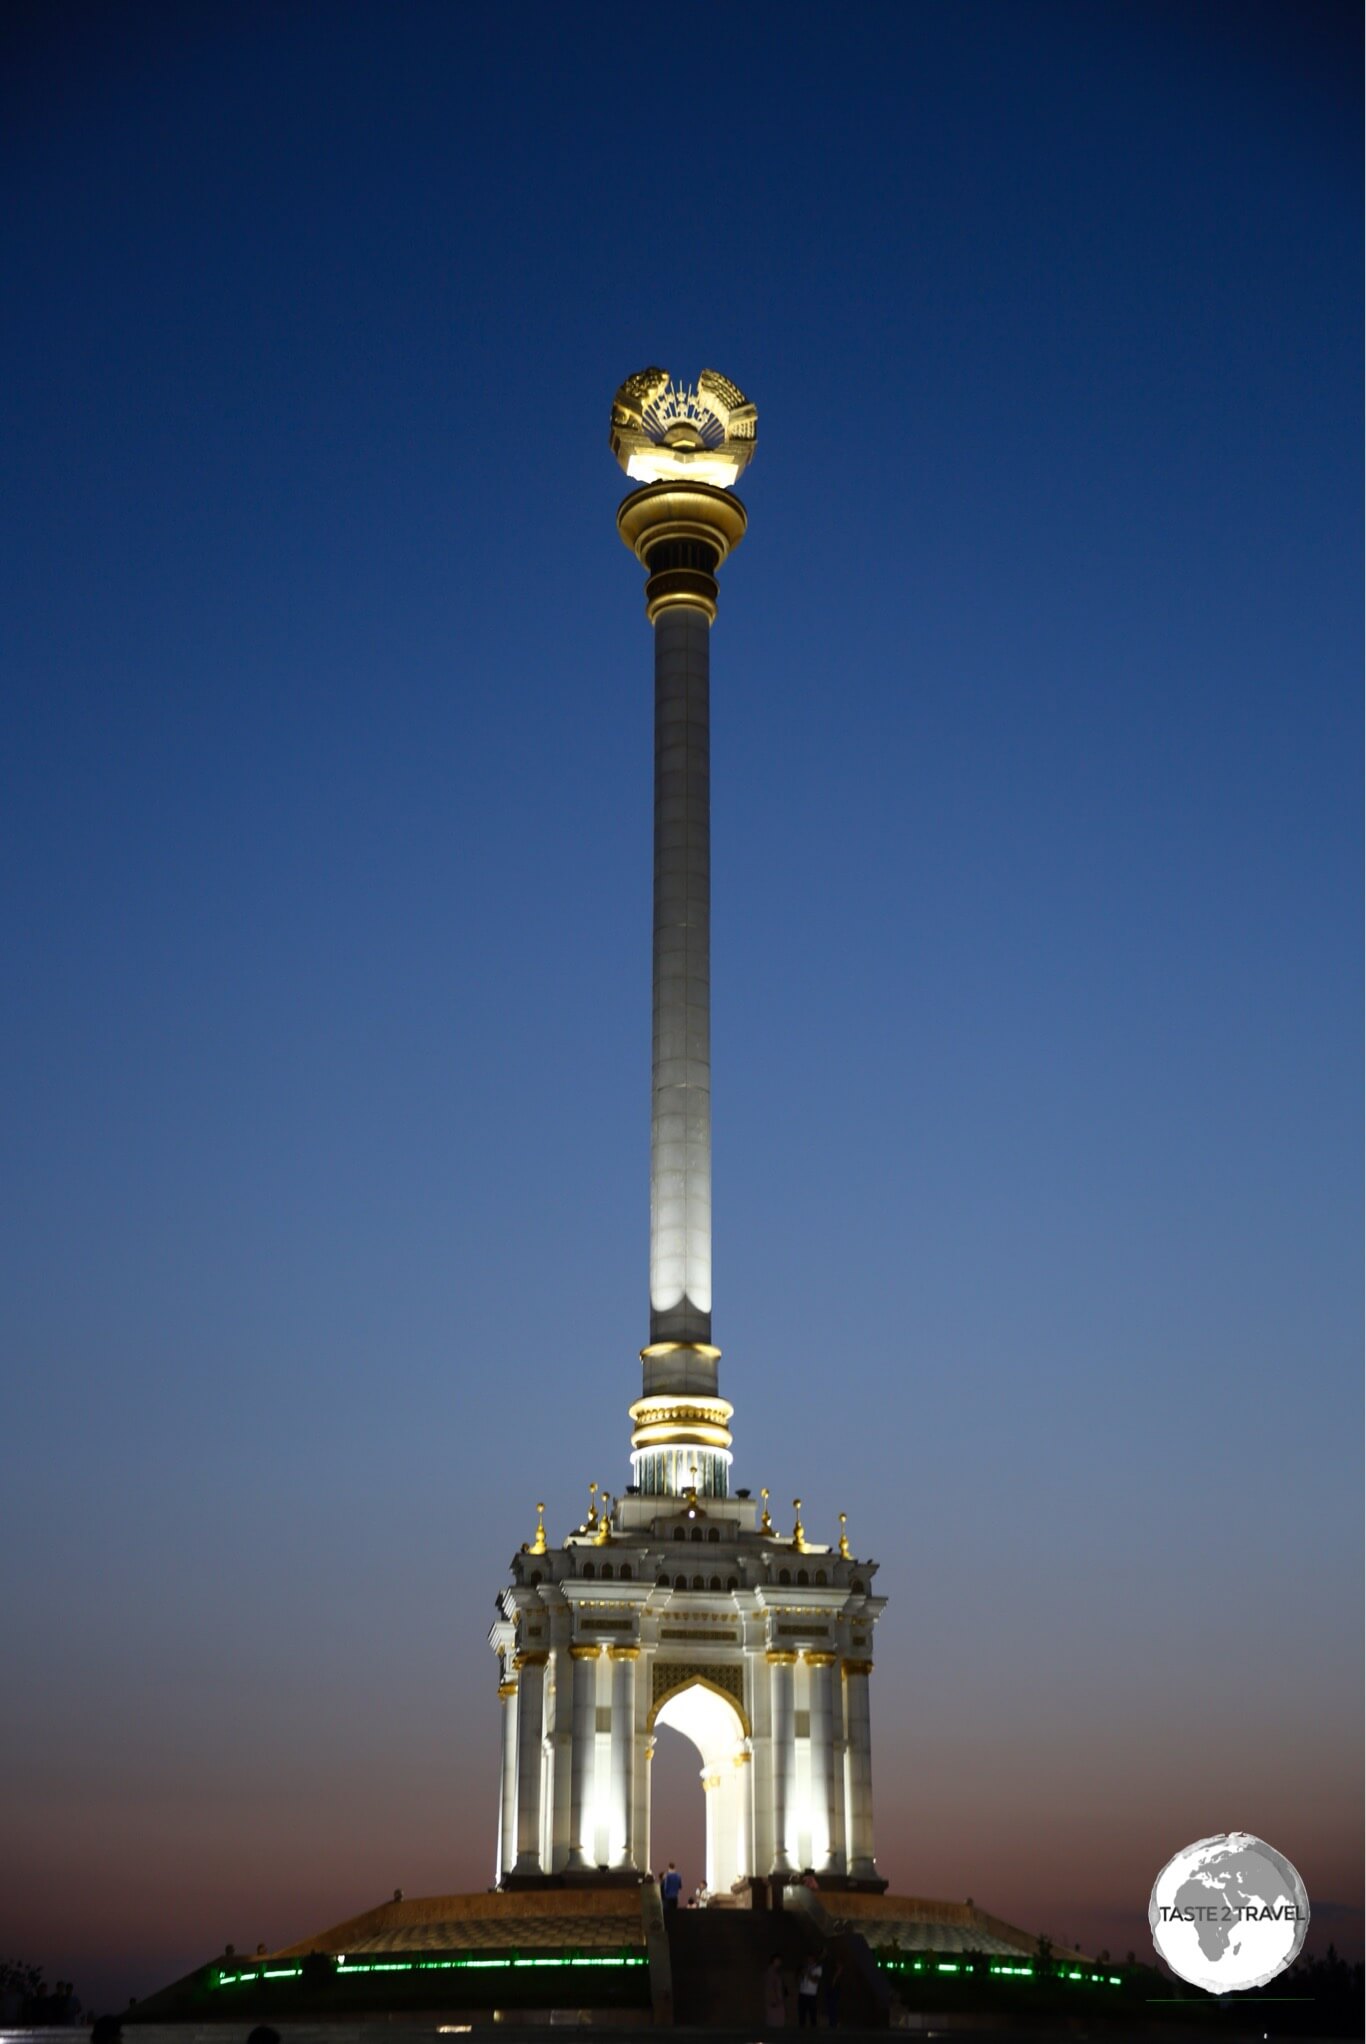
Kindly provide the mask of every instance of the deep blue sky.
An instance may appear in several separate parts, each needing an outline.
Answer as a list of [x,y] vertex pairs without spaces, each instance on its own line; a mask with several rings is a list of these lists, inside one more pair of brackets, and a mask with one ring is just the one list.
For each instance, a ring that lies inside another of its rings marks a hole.
[[1361,28],[1355,7],[1009,4],[741,8],[13,7],[3,29],[3,1067],[3,1607],[1,1912],[15,1949],[104,1999],[142,1990],[221,1947],[302,1935],[387,1893],[484,1885],[491,1878],[498,1723],[486,1622],[538,1495],[563,1534],[594,1479],[621,1486],[646,1313],[651,687],[640,573],[616,539],[607,404],[629,370],[722,368],[759,404],[749,540],[726,570],[714,643],[716,1319],[742,1482],[802,1496],[813,1533],[844,1508],[889,1597],[873,1691],[880,1861],[897,1888],[977,1901],[1053,1936],[1141,1947],[1150,1881],[1180,1844],[1235,1824],[1260,1831],[1301,1866],[1322,1926],[1360,1897]]

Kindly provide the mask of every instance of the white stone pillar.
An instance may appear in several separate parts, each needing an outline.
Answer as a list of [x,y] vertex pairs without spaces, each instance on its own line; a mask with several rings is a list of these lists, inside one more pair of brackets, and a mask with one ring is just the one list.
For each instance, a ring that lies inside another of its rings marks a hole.
[[795,1651],[769,1650],[766,1657],[771,1669],[772,1713],[771,1750],[774,1847],[772,1870],[779,1873],[793,1871],[788,1838],[796,1826],[796,1757],[794,1695]]
[[659,1869],[653,1865],[654,1844],[652,1837],[652,1764],[655,1756],[656,1742],[653,1733],[642,1737],[638,1759],[637,1790],[637,1833],[636,1864],[643,1871],[653,1871],[658,1878]]
[[517,1702],[517,1856],[512,1871],[515,1876],[539,1875],[543,1870],[541,1861],[544,1689],[547,1653],[543,1650],[517,1654],[513,1663],[518,1672],[519,1690]]
[[832,1702],[833,1724],[832,1732],[833,1816],[831,1859],[831,1873],[845,1875],[848,1869],[846,1818],[847,1741],[843,1729],[842,1691],[840,1685],[832,1679]]
[[597,1663],[601,1650],[598,1645],[575,1643],[569,1647],[572,1669],[572,1739],[570,1763],[569,1870],[581,1871],[594,1866],[594,1827],[596,1819],[595,1773],[596,1769],[596,1701]]
[[701,1781],[705,1799],[705,1844],[704,1883],[712,1894],[720,1891],[723,1852],[721,1842],[723,1821],[722,1798],[722,1777],[719,1771],[704,1768],[701,1773]]
[[876,1873],[873,1846],[871,1742],[869,1687],[872,1660],[845,1658],[842,1665],[846,1735],[848,1743],[847,1764],[848,1795],[846,1817],[850,1877],[871,1879]]
[[635,1669],[640,1649],[634,1645],[622,1645],[609,1648],[612,1676],[611,1715],[611,1760],[609,1808],[608,1863],[611,1868],[629,1868],[632,1864],[632,1799],[635,1738]]
[[709,619],[705,610],[684,604],[663,609],[655,623],[655,768],[651,1223],[650,1251],[651,1343],[710,1343],[712,1297],[710,1056]]
[[516,1809],[518,1762],[517,1743],[517,1682],[509,1680],[499,1684],[499,1693],[502,1709],[502,1755],[500,1817],[498,1848],[497,1882],[501,1886],[504,1875],[511,1871],[516,1855]]
[[816,1873],[832,1871],[834,1781],[833,1762],[832,1684],[833,1652],[807,1651],[804,1657],[809,1671],[810,1839],[810,1865]]
[[743,1748],[733,1756],[735,1807],[735,1879],[747,1878],[754,1870],[752,1843],[753,1820],[751,1786],[753,1773],[751,1751]]

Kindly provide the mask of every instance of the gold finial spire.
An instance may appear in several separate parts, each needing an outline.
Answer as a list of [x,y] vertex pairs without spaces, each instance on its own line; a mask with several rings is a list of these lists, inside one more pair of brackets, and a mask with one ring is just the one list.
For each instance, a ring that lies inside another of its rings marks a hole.
[[585,1530],[592,1530],[597,1526],[598,1516],[595,1500],[598,1490],[597,1482],[591,1482],[589,1486],[589,1508],[585,1524]]
[[759,1529],[761,1533],[772,1533],[773,1529],[772,1523],[768,1508],[768,1502],[770,1495],[769,1489],[765,1487],[760,1490],[760,1495],[763,1502],[763,1508],[762,1517]]
[[611,1509],[612,1501],[604,1487],[602,1494],[602,1507],[594,1543],[599,1546],[607,1544],[611,1536]]
[[841,1529],[839,1541],[839,1553],[841,1558],[847,1560],[852,1558],[847,1535],[847,1515],[844,1511],[838,1514]]
[[803,1550],[805,1546],[805,1534],[800,1515],[802,1500],[794,1497],[793,1504],[794,1512],[796,1516],[792,1538],[794,1544],[799,1551]]
[[545,1502],[538,1502],[536,1507],[538,1518],[537,1525],[533,1541],[524,1551],[533,1555],[543,1555],[549,1550],[544,1523]]

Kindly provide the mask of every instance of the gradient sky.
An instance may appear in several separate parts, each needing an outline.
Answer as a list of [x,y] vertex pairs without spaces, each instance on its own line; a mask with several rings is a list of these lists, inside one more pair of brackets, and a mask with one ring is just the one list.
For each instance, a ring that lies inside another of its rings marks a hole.
[[[492,1879],[499,1715],[486,1626],[538,1495],[563,1535],[595,1480],[622,1486],[646,1311],[652,670],[640,575],[613,530],[623,483],[605,444],[612,389],[644,363],[724,370],[760,407],[747,545],[725,569],[713,648],[716,1318],[738,1467],[831,1538],[839,1508],[888,1597],[873,1688],[878,1858],[897,1890],[976,1901],[1054,1937],[1144,1951],[1150,1882],[1181,1844],[1233,1826],[1259,1831],[1300,1866],[1321,1931],[1360,1942],[1361,25],[1354,5],[979,4],[666,10],[12,6],[4,23],[3,1068],[0,1924],[6,1949],[117,2003],[222,1949],[301,1936],[387,1895],[484,1886]],[[694,1862],[701,1798],[679,1750],[663,1756],[655,1856]]]

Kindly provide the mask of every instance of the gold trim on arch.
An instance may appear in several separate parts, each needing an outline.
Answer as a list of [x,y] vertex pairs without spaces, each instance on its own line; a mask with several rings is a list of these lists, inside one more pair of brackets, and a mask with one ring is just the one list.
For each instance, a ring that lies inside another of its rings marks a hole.
[[[680,1666],[680,1678],[653,1696],[646,1722],[647,1731],[653,1732],[659,1712],[667,1702],[694,1686],[700,1686],[717,1695],[734,1709],[739,1719],[746,1739],[752,1736],[752,1728],[741,1697],[714,1679],[715,1675],[726,1671],[715,1669],[709,1674],[701,1668],[689,1668],[683,1673]],[[734,1672],[743,1680],[743,1671],[737,1667]],[[673,1671],[671,1666],[668,1672],[671,1676]]]

